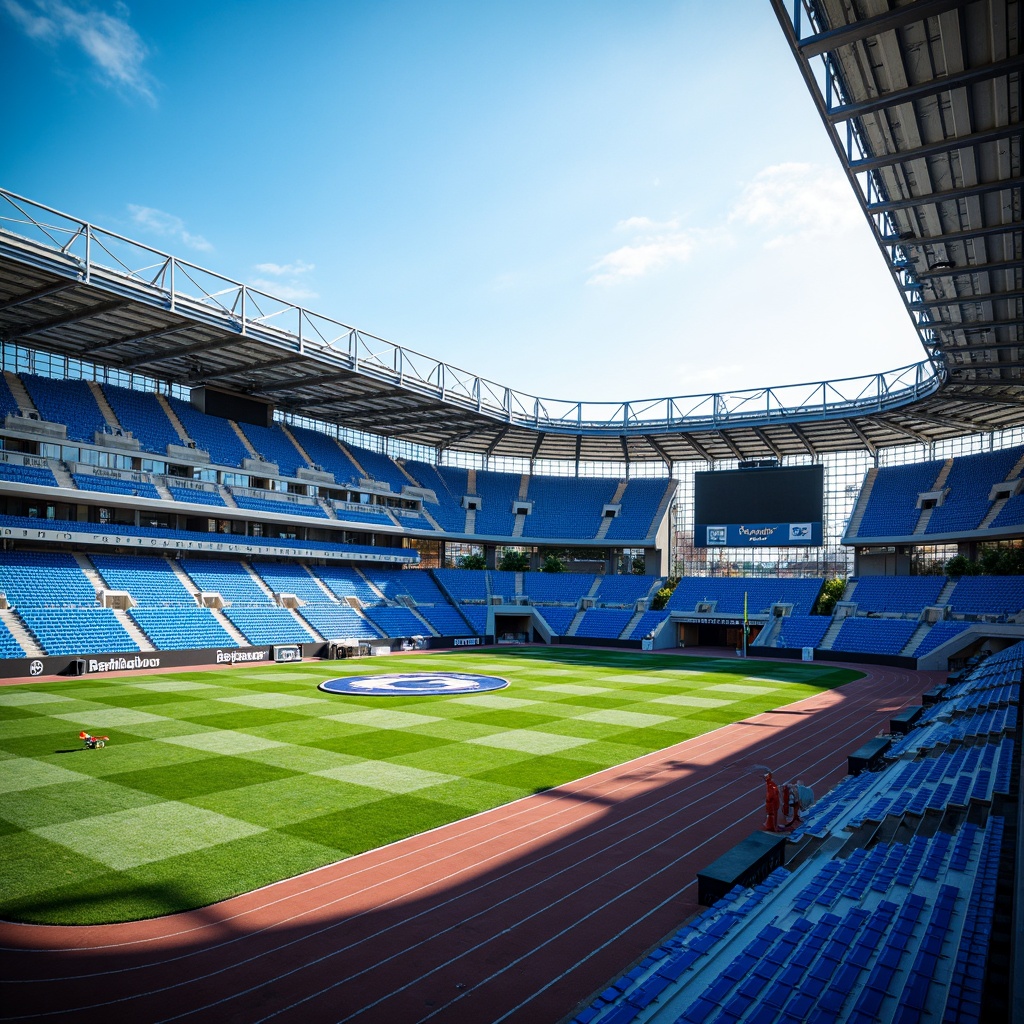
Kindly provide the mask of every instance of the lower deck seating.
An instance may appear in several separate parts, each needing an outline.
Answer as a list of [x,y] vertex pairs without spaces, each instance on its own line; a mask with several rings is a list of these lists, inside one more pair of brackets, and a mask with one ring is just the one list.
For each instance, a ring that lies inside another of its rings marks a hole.
[[118,620],[113,610],[104,608],[36,608],[20,607],[18,611],[22,619],[45,652],[52,656],[106,653],[120,653],[139,652],[139,647]]
[[315,638],[303,624],[296,620],[288,609],[276,607],[250,608],[239,607],[225,609],[224,614],[252,645],[313,642]]
[[576,631],[575,635],[579,637],[602,638],[613,639],[619,637],[633,616],[632,610],[594,608],[586,611]]
[[906,646],[917,627],[916,621],[897,619],[876,619],[852,617],[844,619],[837,636],[832,645],[832,650],[867,654],[898,655]]
[[326,603],[321,605],[310,605],[300,609],[300,613],[321,636],[328,640],[351,639],[378,639],[381,635],[374,625],[361,616],[353,609],[347,605]]
[[630,634],[629,639],[644,639],[649,635],[657,631],[669,614],[667,611],[662,610],[660,611],[651,611],[645,612]]
[[189,607],[141,607],[130,610],[129,614],[158,650],[172,650],[238,647],[237,643],[226,631],[209,608]]
[[818,647],[832,622],[832,618],[825,616],[794,616],[783,618],[775,646],[782,648],[794,649],[808,647]]
[[27,656],[25,652],[18,641],[11,633],[6,623],[0,620],[0,658],[6,659],[11,658],[21,658]]

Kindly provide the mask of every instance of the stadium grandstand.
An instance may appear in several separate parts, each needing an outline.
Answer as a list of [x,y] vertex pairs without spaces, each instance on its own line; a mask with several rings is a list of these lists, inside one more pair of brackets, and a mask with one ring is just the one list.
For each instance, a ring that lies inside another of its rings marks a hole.
[[1012,0],[915,0],[903,4],[772,1],[782,30],[923,348],[922,361],[864,377],[615,403],[543,399],[477,376],[3,189],[0,196],[0,676],[75,674],[134,655],[163,666],[214,665],[224,652],[296,648],[302,657],[336,657],[345,645],[372,649],[520,643],[665,651],[691,647],[783,659],[884,665],[959,673],[873,766],[826,793],[787,840],[786,864],[730,891],[574,1011],[577,1024],[632,1021],[1007,1020],[1012,976],[1024,962],[994,899],[1015,882],[1020,755],[1017,710],[1024,653],[1024,468],[1024,228],[1022,222],[1020,5]]

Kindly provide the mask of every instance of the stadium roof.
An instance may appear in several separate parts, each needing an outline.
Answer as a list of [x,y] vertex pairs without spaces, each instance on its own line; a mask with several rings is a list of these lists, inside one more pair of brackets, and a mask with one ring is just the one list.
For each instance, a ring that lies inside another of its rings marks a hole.
[[515,391],[0,189],[0,340],[184,385],[206,384],[263,398],[286,411],[439,449],[539,459],[602,461],[684,460],[781,457],[922,442],[1024,424],[1024,316],[1021,148],[1020,4],[1014,0],[918,0],[887,10],[883,0],[863,0],[859,18],[846,0],[822,0],[789,9],[774,0],[775,10],[929,357],[921,363],[866,377],[707,395],[602,403],[545,399]]

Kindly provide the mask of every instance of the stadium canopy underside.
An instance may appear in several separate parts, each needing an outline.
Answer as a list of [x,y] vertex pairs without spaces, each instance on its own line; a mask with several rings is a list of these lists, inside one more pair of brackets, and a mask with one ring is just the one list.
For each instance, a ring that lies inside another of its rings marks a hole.
[[544,460],[634,462],[777,458],[921,443],[1024,424],[1024,235],[1022,231],[1020,4],[1014,0],[919,0],[888,9],[883,0],[772,3],[925,349],[923,362],[866,377],[717,394],[599,403],[544,399],[515,391],[0,189],[0,340],[179,385],[205,385],[264,399],[282,411],[436,449]]

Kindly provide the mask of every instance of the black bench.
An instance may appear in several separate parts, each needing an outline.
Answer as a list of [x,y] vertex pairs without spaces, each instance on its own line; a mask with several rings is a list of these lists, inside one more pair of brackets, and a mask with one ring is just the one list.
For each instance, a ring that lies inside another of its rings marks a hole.
[[904,735],[911,731],[914,724],[921,716],[924,710],[923,705],[909,705],[903,709],[891,719],[889,724],[891,733],[900,735]]
[[945,685],[939,685],[922,694],[922,705],[929,706],[939,703],[942,699],[948,687]]
[[875,771],[883,765],[884,755],[889,749],[892,741],[887,737],[876,737],[866,743],[855,752],[848,756],[848,771],[850,775],[857,775],[864,771]]
[[711,906],[737,885],[747,888],[757,885],[773,871],[784,864],[784,855],[787,838],[785,834],[762,832],[756,832],[721,856],[705,869],[697,874],[698,890],[697,898],[700,905]]

